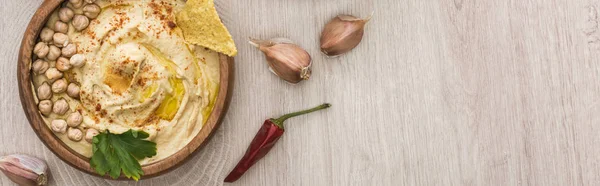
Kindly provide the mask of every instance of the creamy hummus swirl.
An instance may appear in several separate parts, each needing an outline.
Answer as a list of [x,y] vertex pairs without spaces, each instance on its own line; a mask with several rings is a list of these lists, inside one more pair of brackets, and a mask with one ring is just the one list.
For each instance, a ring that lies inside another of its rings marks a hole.
[[[218,58],[217,53],[186,43],[175,23],[175,13],[182,8],[185,2],[181,1],[100,1],[96,2],[103,8],[101,14],[90,23],[89,27],[81,32],[70,30],[68,35],[72,43],[76,43],[78,53],[86,55],[87,63],[83,67],[73,69],[65,74],[68,81],[79,83],[81,87],[80,100],[68,99],[72,110],[79,110],[84,118],[82,127],[96,129],[100,131],[108,130],[112,133],[121,133],[130,129],[143,130],[151,134],[150,140],[157,142],[157,156],[141,160],[142,165],[165,158],[183,148],[200,130],[211,108],[211,102],[214,98],[218,85]],[[91,156],[91,145],[83,140],[79,142],[69,141],[65,136],[58,136],[73,149],[86,156]]]

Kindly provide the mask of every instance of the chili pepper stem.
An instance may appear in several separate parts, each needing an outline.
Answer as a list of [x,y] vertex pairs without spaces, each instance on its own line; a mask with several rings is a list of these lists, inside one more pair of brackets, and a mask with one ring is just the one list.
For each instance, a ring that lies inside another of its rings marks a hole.
[[288,119],[297,116],[307,114],[313,112],[331,107],[331,104],[327,103],[325,103],[323,104],[318,106],[310,109],[300,111],[287,114],[275,119],[270,119],[275,125],[282,129],[284,128],[283,122]]

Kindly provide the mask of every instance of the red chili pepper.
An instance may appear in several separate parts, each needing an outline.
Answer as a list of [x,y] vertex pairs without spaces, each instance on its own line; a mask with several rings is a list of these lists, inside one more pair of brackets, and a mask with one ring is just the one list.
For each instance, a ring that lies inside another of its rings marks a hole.
[[289,118],[305,114],[330,107],[332,105],[326,103],[317,107],[310,109],[292,113],[287,114],[280,117],[276,119],[273,118],[265,120],[262,126],[252,141],[244,156],[243,157],[225,179],[224,182],[233,182],[237,180],[254,164],[268,153],[274,145],[284,133],[284,127],[283,122]]

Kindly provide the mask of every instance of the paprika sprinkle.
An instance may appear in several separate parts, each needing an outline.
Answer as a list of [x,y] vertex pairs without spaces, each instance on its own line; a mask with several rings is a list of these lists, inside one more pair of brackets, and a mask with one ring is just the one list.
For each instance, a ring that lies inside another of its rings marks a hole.
[[317,107],[310,109],[292,113],[287,114],[275,119],[276,118],[267,119],[263,124],[254,138],[242,159],[238,163],[235,168],[231,171],[224,181],[227,182],[233,182],[237,180],[254,164],[268,153],[274,145],[284,133],[284,127],[283,122],[288,119],[297,116],[328,108],[332,105],[330,104],[326,103]]

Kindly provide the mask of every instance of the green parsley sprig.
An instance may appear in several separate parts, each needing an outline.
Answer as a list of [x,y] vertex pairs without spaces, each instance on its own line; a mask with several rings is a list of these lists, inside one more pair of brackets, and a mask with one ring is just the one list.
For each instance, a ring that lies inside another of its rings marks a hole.
[[144,139],[149,137],[148,133],[141,131],[135,131],[130,129],[126,132],[121,134],[113,134],[107,131],[99,134],[93,138],[92,145],[93,154],[90,163],[91,167],[95,169],[97,173],[103,176],[107,173],[109,174],[111,178],[116,179],[123,173],[127,178],[131,178],[137,181],[144,174],[138,161],[138,160],[156,155],[156,143]]

